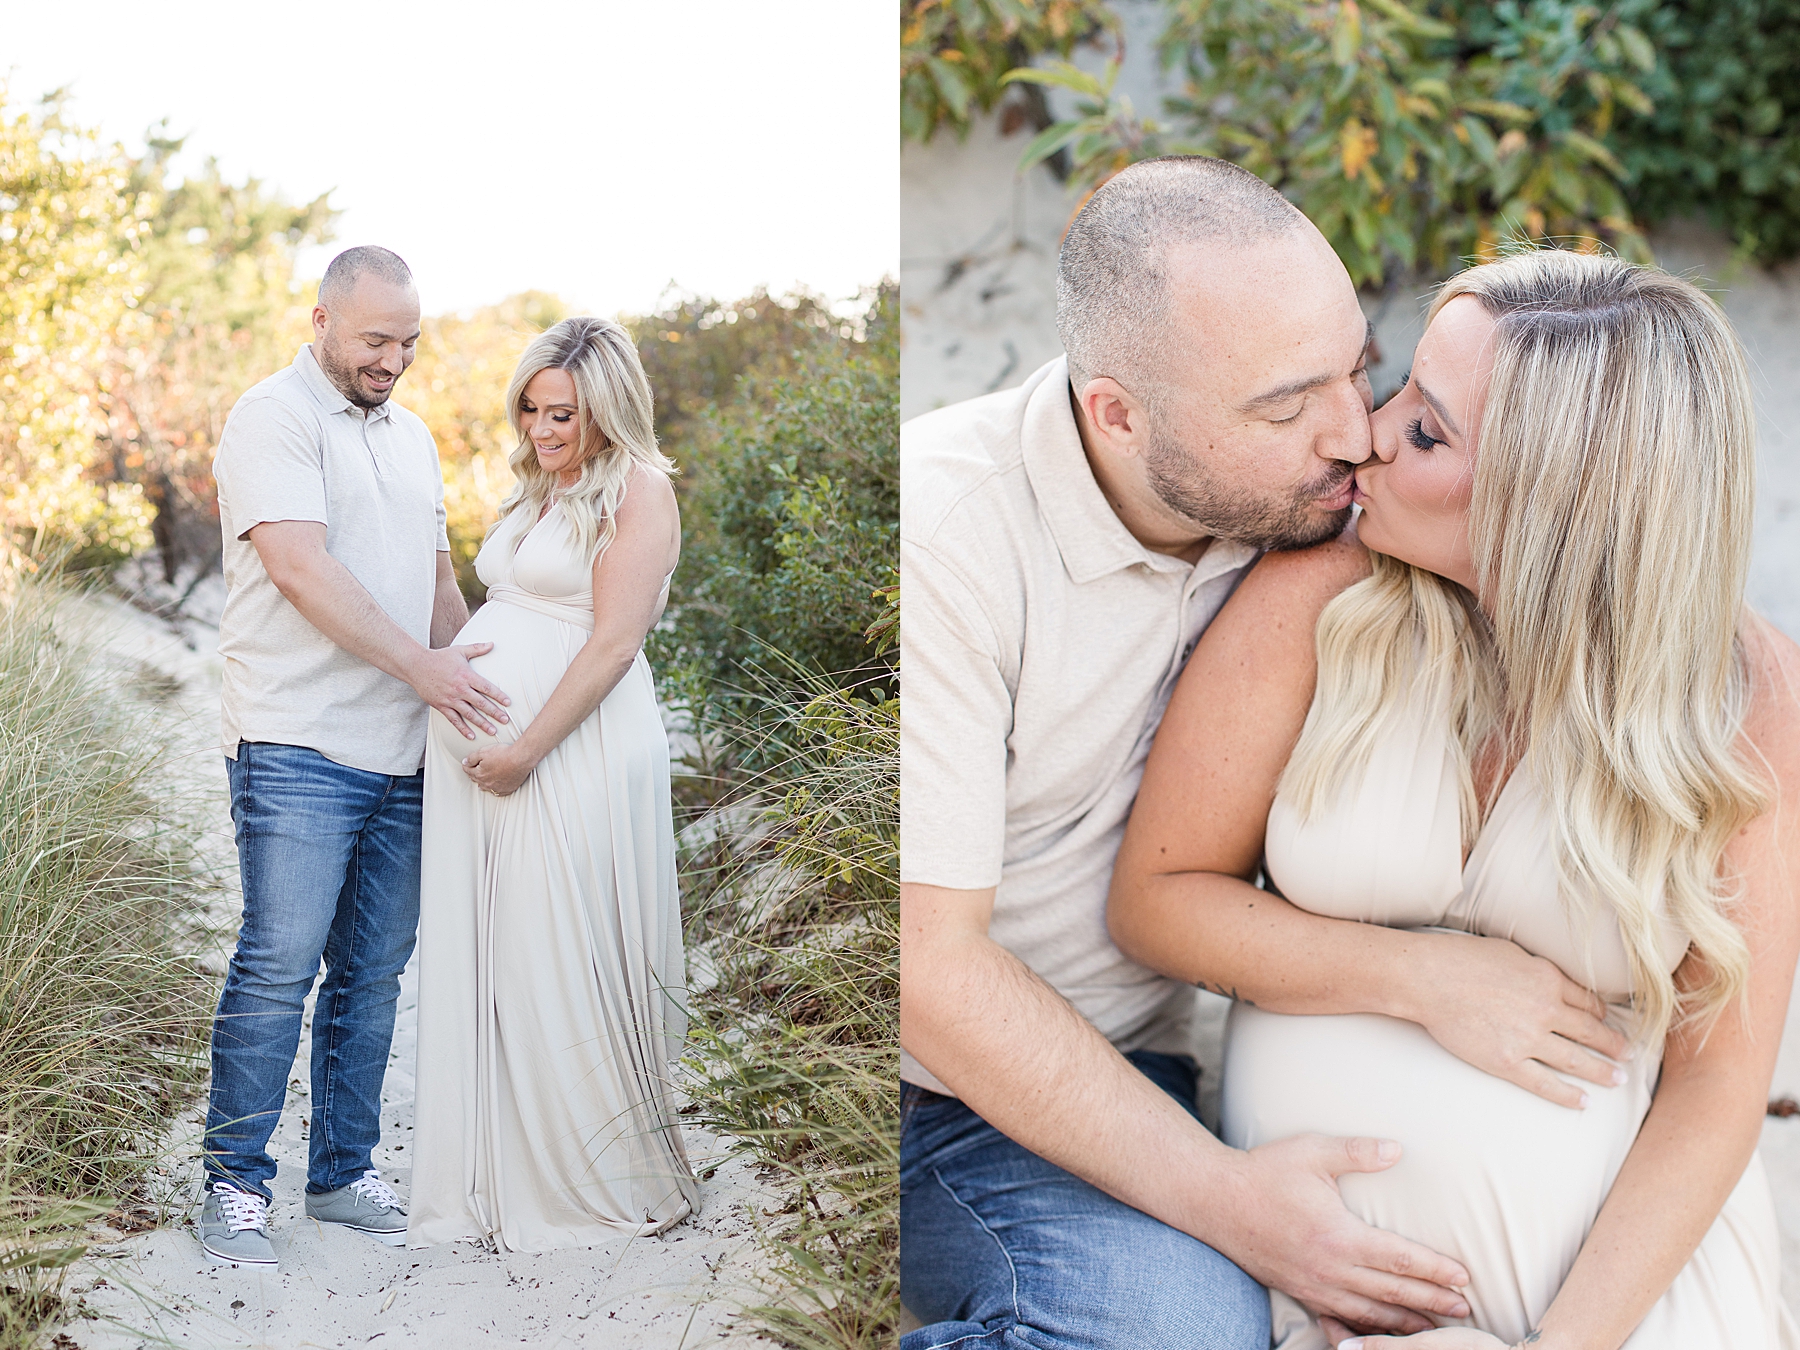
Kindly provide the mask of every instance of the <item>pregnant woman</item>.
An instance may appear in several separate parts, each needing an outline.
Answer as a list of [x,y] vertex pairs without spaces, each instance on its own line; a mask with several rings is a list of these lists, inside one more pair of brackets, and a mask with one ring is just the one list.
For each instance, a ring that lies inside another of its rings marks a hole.
[[[1685,281],[1608,258],[1539,250],[1464,271],[1439,294],[1408,385],[1371,420],[1375,456],[1357,471],[1360,540],[1263,560],[1206,634],[1174,698],[1149,763],[1115,877],[1110,921],[1121,947],[1156,969],[1233,994],[1222,1101],[1222,1135],[1244,1149],[1305,1132],[1390,1138],[1405,1150],[1391,1171],[1340,1178],[1342,1201],[1359,1216],[1460,1260],[1472,1274],[1466,1320],[1406,1339],[1368,1336],[1366,1347],[1484,1350],[1499,1346],[1761,1350],[1795,1343],[1780,1299],[1776,1221],[1755,1147],[1800,944],[1794,869],[1800,866],[1800,650],[1742,607],[1752,518],[1754,425],[1745,360],[1720,311]],[[1598,993],[1619,1036],[1608,1059],[1549,1028],[1501,1027],[1470,1043],[1435,1040],[1432,1009],[1398,1006],[1380,982],[1307,964],[1307,925],[1370,924],[1371,962],[1454,960],[1459,943],[1514,944],[1520,978],[1543,980],[1578,1007]],[[1346,1341],[1356,1331],[1274,1294],[1275,1341],[1290,1350]],[[1271,933],[1300,959],[1267,960]]]
[[426,758],[416,1129],[409,1246],[488,1238],[502,1251],[535,1252],[663,1231],[699,1207],[671,1098],[669,1072],[686,1032],[681,1007],[684,979],[666,738],[642,644],[663,610],[681,539],[670,464],[654,444],[651,392],[628,333],[611,321],[582,317],[561,321],[530,344],[508,389],[508,413],[520,442],[510,461],[518,482],[475,561],[488,598],[457,641],[494,644],[477,669],[512,699],[498,736],[469,735],[434,712]]

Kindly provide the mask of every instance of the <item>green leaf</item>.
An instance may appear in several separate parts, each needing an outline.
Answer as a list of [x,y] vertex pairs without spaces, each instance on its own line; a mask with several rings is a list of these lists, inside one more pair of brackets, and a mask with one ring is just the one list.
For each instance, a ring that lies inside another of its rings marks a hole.
[[950,108],[958,121],[966,120],[971,98],[971,91],[954,64],[932,56],[927,63],[941,97]]
[[1339,66],[1349,66],[1354,63],[1362,42],[1362,29],[1360,13],[1353,0],[1339,0],[1337,17],[1333,30],[1331,41],[1332,60]]
[[1612,92],[1617,101],[1633,111],[1643,115],[1648,115],[1655,111],[1655,103],[1636,85],[1623,79],[1615,77],[1612,81]]
[[1649,39],[1637,28],[1629,25],[1620,25],[1614,32],[1627,58],[1641,70],[1648,73],[1654,70],[1657,62],[1656,51]]
[[1061,87],[1099,99],[1105,98],[1107,87],[1096,76],[1068,62],[1054,61],[1042,67],[1021,67],[1008,71],[1001,79],[1001,84],[1020,83],[1031,83],[1049,87]]
[[1535,120],[1536,114],[1515,102],[1495,99],[1471,99],[1464,102],[1463,106],[1468,110],[1516,124],[1528,124]]
[[1478,118],[1469,116],[1460,119],[1460,124],[1470,137],[1471,148],[1478,159],[1491,170],[1497,168],[1499,161],[1496,141],[1487,125]]
[[1625,172],[1624,167],[1609,149],[1598,141],[1579,131],[1571,130],[1561,133],[1557,139],[1571,147],[1582,157],[1605,168],[1616,177],[1624,178]]
[[61,1269],[73,1263],[85,1255],[87,1249],[83,1244],[62,1248],[43,1248],[16,1250],[0,1257],[0,1270],[37,1269]]
[[1021,174],[1054,155],[1081,135],[1088,126],[1087,121],[1071,121],[1057,123],[1046,129],[1031,141],[1021,156],[1016,170]]
[[1453,25],[1418,14],[1397,0],[1363,0],[1371,7],[1406,30],[1425,37],[1444,38],[1453,36],[1456,30]]

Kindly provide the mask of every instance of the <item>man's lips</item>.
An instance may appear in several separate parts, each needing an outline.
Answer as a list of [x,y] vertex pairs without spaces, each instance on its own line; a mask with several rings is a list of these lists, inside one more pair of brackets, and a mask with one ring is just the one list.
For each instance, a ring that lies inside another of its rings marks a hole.
[[1355,498],[1356,482],[1353,474],[1346,477],[1342,484],[1329,496],[1317,498],[1318,505],[1325,510],[1334,511],[1347,508]]

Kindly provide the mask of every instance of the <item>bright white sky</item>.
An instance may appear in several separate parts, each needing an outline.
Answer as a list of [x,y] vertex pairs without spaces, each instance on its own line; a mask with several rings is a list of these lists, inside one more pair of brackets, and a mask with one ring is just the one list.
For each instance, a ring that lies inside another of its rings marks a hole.
[[305,273],[316,277],[337,247],[374,242],[397,250],[413,267],[427,314],[471,308],[528,288],[550,291],[596,313],[645,312],[668,285],[729,300],[763,283],[778,293],[799,283],[837,299],[898,270],[898,23],[892,0],[455,0],[399,5],[372,0],[60,0],[59,4],[8,5],[0,61],[15,112],[58,85],[73,87],[72,117],[139,151],[147,127],[168,116],[170,133],[188,135],[185,166],[215,155],[231,178],[254,174],[297,203],[330,188],[340,216],[336,244],[303,259]]

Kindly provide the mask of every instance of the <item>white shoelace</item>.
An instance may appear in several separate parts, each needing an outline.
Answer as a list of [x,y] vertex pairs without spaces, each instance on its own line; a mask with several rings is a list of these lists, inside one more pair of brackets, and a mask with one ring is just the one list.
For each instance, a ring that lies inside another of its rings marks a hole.
[[220,1212],[229,1232],[250,1230],[263,1231],[266,1226],[267,1202],[259,1195],[243,1192],[228,1184],[219,1183],[212,1188],[212,1194],[218,1198]]
[[358,1179],[350,1184],[350,1189],[380,1207],[394,1209],[399,1208],[399,1197],[382,1179],[377,1171],[372,1169],[367,1171]]

